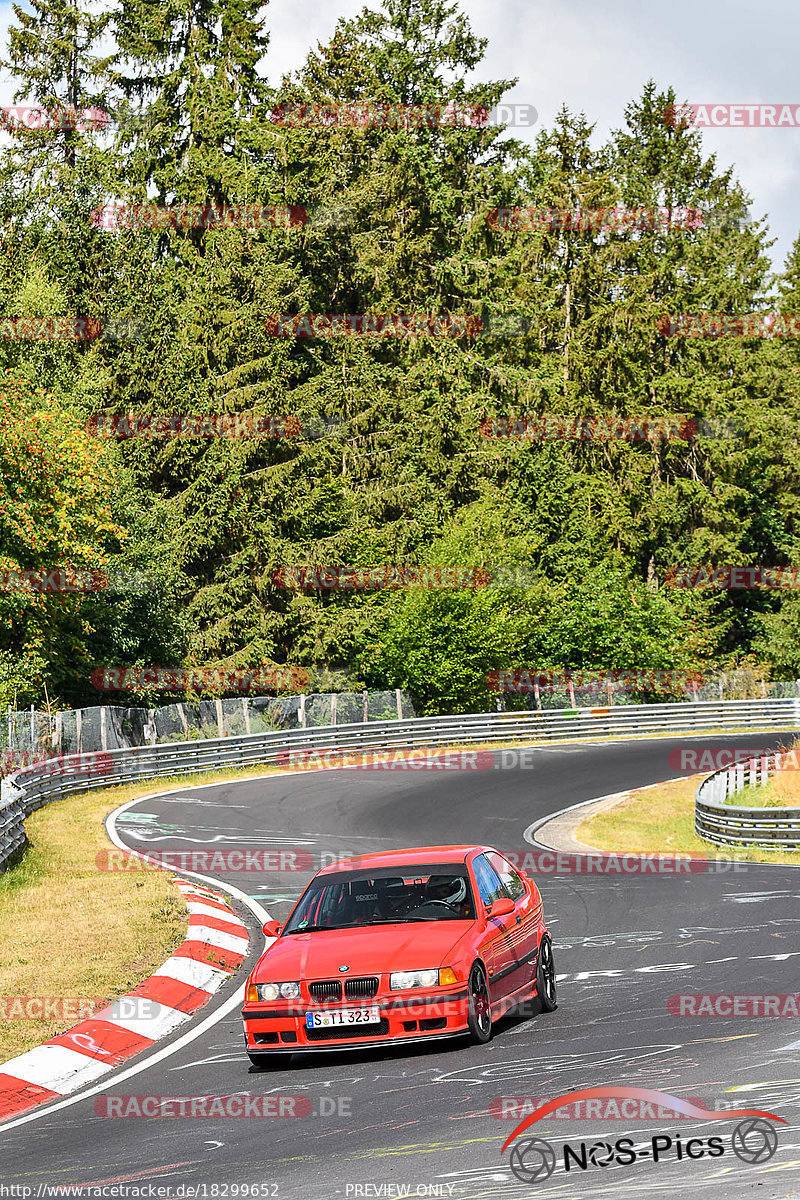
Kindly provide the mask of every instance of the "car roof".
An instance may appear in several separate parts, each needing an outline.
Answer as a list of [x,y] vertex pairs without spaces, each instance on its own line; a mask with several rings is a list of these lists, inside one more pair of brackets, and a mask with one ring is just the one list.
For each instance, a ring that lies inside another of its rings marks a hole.
[[372,868],[415,866],[427,864],[463,863],[470,853],[492,850],[491,846],[463,845],[461,846],[437,846],[377,852],[340,860],[321,869],[318,875],[339,874],[351,862],[354,870],[362,870]]

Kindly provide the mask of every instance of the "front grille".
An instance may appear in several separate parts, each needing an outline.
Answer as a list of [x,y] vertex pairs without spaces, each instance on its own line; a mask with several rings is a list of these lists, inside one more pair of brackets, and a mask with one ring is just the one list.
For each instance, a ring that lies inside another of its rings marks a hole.
[[329,981],[313,982],[309,984],[309,992],[313,999],[317,1000],[332,999],[341,999],[341,983],[337,980]]
[[378,977],[356,977],[345,981],[344,989],[346,998],[369,998],[373,997],[377,994],[379,983]]
[[379,1024],[351,1026],[343,1026],[313,1029],[306,1029],[306,1037],[309,1042],[349,1039],[361,1037],[380,1036],[388,1033],[389,1023],[386,1018],[382,1018]]

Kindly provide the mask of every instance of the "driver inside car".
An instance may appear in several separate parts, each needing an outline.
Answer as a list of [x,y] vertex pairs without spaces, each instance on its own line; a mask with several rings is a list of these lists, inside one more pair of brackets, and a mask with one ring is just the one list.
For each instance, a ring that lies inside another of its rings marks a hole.
[[415,912],[424,915],[427,909],[432,916],[444,906],[459,917],[470,917],[470,906],[467,897],[467,882],[463,876],[440,875],[432,875],[425,886],[424,896]]

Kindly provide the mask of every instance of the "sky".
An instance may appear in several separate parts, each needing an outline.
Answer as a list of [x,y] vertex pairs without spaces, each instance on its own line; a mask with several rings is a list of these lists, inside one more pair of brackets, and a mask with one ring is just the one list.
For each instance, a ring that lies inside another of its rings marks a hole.
[[[514,130],[516,138],[533,140],[538,130],[551,124],[562,103],[596,123],[596,142],[622,123],[625,105],[637,97],[651,76],[662,90],[674,85],[679,99],[699,103],[767,103],[800,105],[800,86],[795,49],[800,39],[800,5],[792,0],[673,0],[667,5],[651,0],[492,0],[460,0],[477,34],[488,39],[486,59],[478,75],[483,78],[519,78],[508,99],[537,108],[538,124]],[[800,210],[794,192],[800,185],[800,127],[740,128],[704,130],[703,144],[723,169],[731,165],[752,199],[751,218],[768,217],[771,236],[777,239],[771,252],[778,271],[800,230]],[[309,48],[330,38],[338,18],[356,15],[364,0],[323,0],[319,6],[290,0],[272,0],[266,8],[266,27],[272,38],[265,65],[268,79],[277,85],[282,74],[300,67]],[[0,103],[11,103],[14,86],[8,75],[0,72]],[[12,17],[11,5],[0,3],[3,37]]]

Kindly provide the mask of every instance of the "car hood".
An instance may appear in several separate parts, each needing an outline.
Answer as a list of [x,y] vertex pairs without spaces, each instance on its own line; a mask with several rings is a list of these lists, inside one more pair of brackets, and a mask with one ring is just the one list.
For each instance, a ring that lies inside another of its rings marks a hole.
[[[459,944],[474,926],[472,921],[437,921],[291,934],[280,938],[266,951],[257,965],[253,977],[256,982],[342,978],[383,973],[394,970],[425,969],[450,965]],[[343,965],[350,967],[347,973],[339,972]]]

